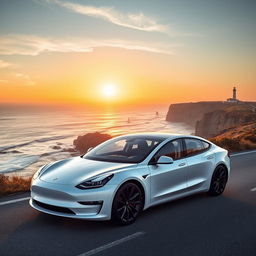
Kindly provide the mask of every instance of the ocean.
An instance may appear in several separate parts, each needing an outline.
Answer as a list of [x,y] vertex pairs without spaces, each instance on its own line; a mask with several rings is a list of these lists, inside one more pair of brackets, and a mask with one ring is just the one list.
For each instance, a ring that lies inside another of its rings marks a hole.
[[194,132],[194,128],[182,123],[171,123],[164,120],[168,110],[168,106],[156,106],[140,108],[120,109],[114,109],[109,107],[102,110],[98,110],[86,108],[74,108],[35,106],[23,106],[1,105],[0,108],[0,174],[15,175],[26,177],[33,175],[38,168],[49,162],[71,157],[71,153],[66,150],[73,147],[73,141],[77,136],[96,131],[109,134],[115,136],[115,135],[139,132],[160,132],[181,133],[190,134]]

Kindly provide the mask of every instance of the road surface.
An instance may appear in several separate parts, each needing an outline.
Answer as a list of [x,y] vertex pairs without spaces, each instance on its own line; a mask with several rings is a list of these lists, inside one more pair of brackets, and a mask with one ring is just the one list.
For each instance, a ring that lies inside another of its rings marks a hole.
[[[122,227],[117,226],[109,222],[91,222],[52,216],[38,212],[30,207],[26,198],[30,194],[23,194],[19,196],[2,198],[0,202],[0,255],[60,255],[83,256],[94,255],[100,256],[105,255],[117,256],[128,255],[168,255],[172,256],[195,255],[217,256],[256,255],[256,152],[245,153],[231,156],[232,166],[232,173],[226,189],[223,195],[219,197],[210,197],[205,194],[200,194],[168,203],[146,210],[133,225]],[[20,199],[23,201],[9,201]]]

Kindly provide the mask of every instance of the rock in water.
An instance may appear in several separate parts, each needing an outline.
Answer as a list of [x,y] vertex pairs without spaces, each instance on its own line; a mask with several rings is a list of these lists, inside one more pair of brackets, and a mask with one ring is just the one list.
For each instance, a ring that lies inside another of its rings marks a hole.
[[103,142],[107,140],[112,138],[112,136],[108,134],[98,133],[100,132],[96,132],[92,133],[88,133],[82,136],[78,136],[73,142],[73,146],[74,145],[76,150],[78,150],[81,154],[85,154],[89,148],[94,147]]

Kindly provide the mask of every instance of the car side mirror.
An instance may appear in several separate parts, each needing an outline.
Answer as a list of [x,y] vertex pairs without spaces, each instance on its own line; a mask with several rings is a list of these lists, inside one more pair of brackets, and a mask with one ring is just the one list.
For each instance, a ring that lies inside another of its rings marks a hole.
[[160,156],[160,157],[156,163],[157,164],[172,164],[174,161],[172,157],[164,156]]

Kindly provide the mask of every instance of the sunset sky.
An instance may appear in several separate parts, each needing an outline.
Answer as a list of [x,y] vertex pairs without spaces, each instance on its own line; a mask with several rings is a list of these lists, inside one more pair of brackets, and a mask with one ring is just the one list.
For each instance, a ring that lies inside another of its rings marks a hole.
[[0,0],[0,102],[25,103],[33,103],[104,104],[135,104],[168,103],[208,100],[224,100],[231,96],[232,87],[237,85],[238,99],[256,101],[256,1],[228,0],[127,0]]

